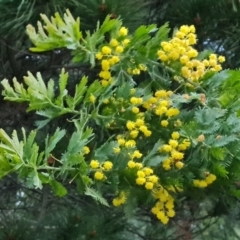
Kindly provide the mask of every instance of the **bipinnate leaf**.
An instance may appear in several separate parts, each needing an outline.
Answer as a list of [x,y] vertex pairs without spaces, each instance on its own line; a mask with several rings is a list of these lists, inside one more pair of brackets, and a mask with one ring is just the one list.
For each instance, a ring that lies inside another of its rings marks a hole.
[[62,48],[64,47],[70,49],[76,49],[80,45],[79,41],[82,37],[82,34],[80,30],[80,19],[78,18],[75,20],[68,9],[62,18],[59,13],[55,13],[55,16],[50,19],[44,14],[41,14],[41,17],[44,23],[44,25],[40,22],[38,22],[38,29],[37,33],[36,30],[32,25],[28,25],[26,31],[30,39],[35,46],[36,47],[30,48],[31,51],[36,52],[40,52],[52,50],[58,48]]

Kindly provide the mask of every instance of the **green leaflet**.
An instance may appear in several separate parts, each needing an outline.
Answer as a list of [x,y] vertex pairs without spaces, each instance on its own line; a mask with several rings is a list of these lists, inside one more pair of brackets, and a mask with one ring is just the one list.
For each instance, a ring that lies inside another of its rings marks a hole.
[[47,159],[52,151],[56,146],[57,143],[63,138],[66,133],[66,130],[61,130],[58,128],[57,128],[54,134],[53,134],[50,138],[48,134],[45,140],[45,160]]
[[67,193],[67,189],[59,182],[55,180],[52,180],[49,182],[51,186],[53,191],[58,197],[62,197],[66,195]]
[[37,188],[42,189],[43,185],[42,187],[42,182],[39,177],[38,174],[39,173],[35,170],[31,170],[33,171],[30,171],[27,177],[26,183],[27,187],[32,188]]
[[79,83],[79,84],[76,85],[75,90],[74,97],[72,97],[68,95],[67,97],[66,95],[66,102],[69,108],[74,109],[77,105],[83,101],[83,97],[85,93],[87,90],[87,77],[83,77]]
[[[159,139],[154,145],[152,149],[143,159],[143,164],[144,162],[147,166],[149,164],[149,160],[151,164],[155,164],[153,163],[155,162],[154,159],[155,155],[158,151],[159,147],[163,144],[162,140]],[[159,159],[155,159],[156,161],[160,163],[161,161]],[[153,161],[150,160],[153,158]],[[153,166],[155,165],[151,165]]]
[[0,139],[2,142],[0,146],[0,150],[6,151],[6,152],[10,153],[14,153],[21,158],[23,157],[23,142],[20,142],[17,135],[16,131],[14,130],[12,134],[12,139],[10,138],[6,132],[2,129],[0,129]]
[[104,205],[108,207],[109,207],[109,205],[107,201],[105,201],[107,200],[103,198],[100,192],[99,192],[94,189],[87,187],[86,186],[85,195],[92,197],[95,200],[103,205]]
[[61,161],[63,164],[61,171],[62,169],[62,172],[65,172],[68,167],[71,167],[75,165],[80,165],[80,173],[82,168],[85,169],[85,161],[83,156],[81,152],[82,151],[84,146],[91,140],[92,136],[93,136],[92,131],[89,127],[85,131],[81,130],[73,133],[69,141],[69,143],[67,147],[67,151],[63,154],[61,158]]
[[97,97],[104,91],[104,87],[101,84],[99,80],[96,80],[89,86],[84,99],[85,102],[89,102],[89,98],[91,95],[95,95],[93,96]]
[[226,155],[226,150],[223,148],[211,148],[210,150],[210,154],[215,158],[218,160],[224,160],[224,159]]
[[166,159],[166,156],[154,156],[151,158],[150,159],[147,163],[148,166],[157,166],[161,163]]
[[117,142],[113,141],[108,141],[110,142],[107,142],[100,146],[99,148],[95,149],[95,153],[94,158],[95,158],[100,162],[102,162],[108,159],[106,158],[110,156],[113,154],[113,149],[118,146]]

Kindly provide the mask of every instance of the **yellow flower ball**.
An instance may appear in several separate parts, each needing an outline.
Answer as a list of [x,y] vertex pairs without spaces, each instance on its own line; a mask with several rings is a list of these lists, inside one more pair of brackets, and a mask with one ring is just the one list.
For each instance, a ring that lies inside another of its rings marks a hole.
[[168,60],[168,56],[165,54],[160,54],[162,55],[158,55],[159,59],[164,62]]
[[103,56],[102,53],[99,52],[95,55],[96,59],[101,60]]
[[210,60],[217,60],[217,55],[215,54],[210,54],[209,57]]
[[174,217],[175,215],[175,211],[171,209],[172,210],[168,210],[167,212],[167,216],[170,217]]
[[139,113],[139,108],[138,107],[134,107],[130,110],[132,110],[132,112],[136,114]]
[[112,56],[112,58],[111,59],[113,64],[111,65],[113,65],[119,62],[120,60],[119,56]]
[[183,168],[184,165],[185,164],[180,161],[179,161],[175,163],[176,168],[181,169]]
[[128,33],[128,29],[125,27],[121,27],[119,31],[119,35],[122,36],[126,36]]
[[132,130],[131,132],[130,130],[130,135],[132,138],[136,138],[138,136],[139,132],[138,130]]
[[215,67],[217,65],[217,61],[214,59],[210,59],[209,62],[210,66]]
[[223,56],[219,56],[218,59],[219,62],[221,63],[225,62],[225,57]]
[[96,171],[94,175],[94,178],[97,180],[102,180],[104,178],[104,174],[102,172],[98,171]]
[[198,56],[198,54],[197,50],[193,49],[189,50],[187,53],[186,51],[186,55],[190,58],[194,58]]
[[143,132],[143,133],[145,137],[147,137],[151,136],[152,132],[148,130],[146,131]]
[[148,130],[147,127],[148,126],[143,125],[139,127],[139,130],[142,132],[144,132]]
[[148,181],[149,181],[153,183],[157,183],[158,181],[158,177],[154,175],[148,177]]
[[174,207],[174,205],[173,200],[169,200],[169,198],[165,204],[165,206],[169,211],[173,209]]
[[185,33],[179,31],[177,32],[176,32],[175,36],[181,39],[185,37]]
[[184,25],[180,27],[179,31],[185,34],[188,34],[190,32],[190,28],[186,25]]
[[189,61],[189,57],[185,55],[184,55],[180,57],[180,62],[183,64],[185,64]]
[[124,46],[127,46],[129,44],[130,40],[131,39],[126,39],[128,38],[124,39],[122,43],[123,43]]
[[113,166],[112,162],[109,161],[105,161],[103,165],[103,168],[106,170],[111,170]]
[[135,168],[136,167],[136,163],[135,162],[131,160],[132,161],[128,161],[128,167],[131,168]]
[[171,152],[172,150],[172,146],[168,145],[169,144],[164,144],[162,148],[165,152]]
[[171,108],[167,110],[166,115],[169,117],[175,116],[179,114],[180,113],[179,109],[175,108]]
[[89,147],[85,146],[84,145],[83,150],[84,154],[89,154],[90,152],[90,151]]
[[154,184],[151,182],[146,182],[145,187],[146,189],[151,190],[153,189]]
[[180,152],[176,151],[172,151],[171,156],[173,159],[178,160],[182,160],[184,156],[184,154]]
[[181,72],[183,76],[183,77],[188,78],[191,76],[191,72],[187,66],[185,66],[181,68]]
[[207,187],[208,184],[207,183],[205,180],[200,180],[199,182],[199,186],[200,188],[204,188]]
[[103,87],[105,87],[109,85],[110,84],[109,81],[105,80],[101,80],[101,83]]
[[155,113],[156,115],[161,116],[165,113],[167,112],[167,107],[159,107],[155,109]]
[[89,98],[89,100],[91,103],[95,103],[96,99],[96,98],[92,93]]
[[115,148],[113,148],[113,152],[116,154],[120,153],[121,149],[117,147]]
[[163,166],[164,170],[168,171],[169,170],[171,169],[171,165],[168,163],[163,163]]
[[145,184],[146,180],[146,179],[142,177],[139,177],[136,179],[136,183],[137,185],[141,185]]
[[128,121],[126,124],[127,129],[129,130],[133,130],[135,127],[135,123],[132,121]]
[[108,71],[110,69],[110,65],[108,60],[102,60],[102,63],[101,61],[102,68],[104,71]]
[[163,46],[163,50],[166,52],[170,52],[173,48],[173,47],[171,43],[168,43]]
[[160,98],[164,98],[168,97],[167,91],[163,90],[160,90],[156,91],[154,95],[156,96],[154,97]]
[[178,141],[171,139],[169,141],[169,145],[173,147],[174,148],[176,148],[178,145]]
[[195,33],[196,30],[194,25],[191,25],[190,24],[189,29],[191,33]]
[[143,165],[142,163],[136,163],[135,167],[136,165],[136,168],[140,169],[144,166]]
[[111,54],[112,50],[111,48],[107,46],[103,46],[101,50],[102,52],[102,54],[106,55]]
[[206,178],[205,180],[207,184],[212,184],[212,181],[213,183],[216,179],[216,176],[213,174],[209,174]]
[[134,147],[136,146],[136,142],[133,140],[129,140],[125,143],[125,147],[129,148]]
[[135,67],[132,71],[132,74],[137,75],[141,74],[140,73],[140,69],[136,68]]
[[142,71],[146,71],[147,70],[147,66],[143,64],[139,64],[139,69]]
[[111,39],[110,44],[112,47],[115,47],[119,45],[119,42],[115,39]]
[[221,65],[216,65],[214,68],[217,72],[222,70],[222,69]]
[[159,210],[156,206],[152,208],[151,211],[153,214],[157,215],[157,214]]
[[119,46],[116,47],[115,50],[117,53],[122,53],[123,51],[123,47],[119,45]]
[[143,170],[146,176],[148,176],[152,174],[153,172],[153,170],[151,168],[147,167],[146,166]]
[[142,153],[139,152],[139,150],[135,150],[132,155],[133,158],[141,158],[142,157]]
[[143,100],[142,98],[132,97],[131,96],[130,102],[133,104],[142,104]]
[[136,126],[140,127],[140,126],[144,125],[144,120],[142,119],[137,119],[135,123],[136,125]]
[[173,132],[171,135],[172,139],[176,139],[174,140],[179,139],[180,135],[179,132]]
[[137,176],[140,178],[144,178],[145,176],[145,175],[144,171],[140,170],[138,171],[137,172]]
[[118,139],[117,140],[119,145],[121,146],[125,145],[125,141],[126,143],[125,139],[121,138],[120,138]]
[[122,201],[117,198],[114,198],[112,202],[113,206],[117,207],[121,205],[122,203],[120,202]]
[[110,79],[111,77],[111,73],[108,71],[101,71],[99,74],[99,76],[106,80]]
[[97,160],[91,160],[90,165],[91,168],[96,169],[98,168],[100,164],[99,163]]
[[166,120],[163,120],[162,119],[161,124],[163,127],[167,127],[169,124],[170,123]]

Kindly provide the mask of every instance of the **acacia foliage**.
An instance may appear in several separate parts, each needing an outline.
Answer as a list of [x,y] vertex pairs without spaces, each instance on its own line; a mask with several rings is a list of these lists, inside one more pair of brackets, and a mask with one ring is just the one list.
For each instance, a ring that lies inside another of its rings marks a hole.
[[[67,194],[66,183],[76,182],[79,192],[91,197],[107,207],[113,203],[116,207],[124,206],[125,213],[129,216],[140,206],[146,206],[163,224],[167,224],[170,218],[175,219],[175,211],[181,215],[181,206],[190,201],[208,200],[214,204],[219,198],[233,201],[240,196],[235,182],[239,181],[238,171],[239,167],[239,137],[240,123],[238,115],[239,107],[237,103],[239,70],[221,70],[221,63],[225,59],[210,52],[199,53],[192,47],[196,42],[195,27],[184,26],[177,31],[172,39],[168,38],[169,29],[167,25],[158,28],[154,25],[138,27],[133,35],[128,34],[128,29],[124,27],[119,19],[112,19],[108,16],[103,23],[98,25],[94,32],[87,32],[84,36],[80,29],[80,20],[72,17],[71,13],[67,10],[63,18],[57,13],[50,19],[45,15],[41,15],[45,25],[38,23],[38,31],[29,24],[26,31],[35,46],[30,50],[39,52],[62,48],[71,49],[74,63],[86,62],[101,72],[95,82],[84,76],[76,86],[73,93],[68,93],[68,75],[63,68],[57,85],[53,80],[44,81],[40,72],[35,76],[30,73],[24,78],[25,84],[21,84],[14,78],[12,87],[6,79],[2,81],[4,98],[9,101],[29,103],[28,111],[34,111],[45,119],[36,122],[38,129],[28,133],[22,128],[22,133],[13,132],[11,137],[2,128],[0,132],[1,142],[0,147],[1,159],[0,177],[16,172],[25,182],[27,187],[42,188],[43,184],[49,184],[57,196],[61,197]],[[65,119],[74,125],[74,130],[56,128],[53,134],[45,136],[45,145],[40,147],[35,138],[38,130],[47,126],[53,119],[67,115]],[[64,147],[60,149],[56,146],[62,142]]]

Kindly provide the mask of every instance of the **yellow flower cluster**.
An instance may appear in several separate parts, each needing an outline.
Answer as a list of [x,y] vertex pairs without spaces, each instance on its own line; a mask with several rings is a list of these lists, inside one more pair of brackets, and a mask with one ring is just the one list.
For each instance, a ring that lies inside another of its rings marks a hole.
[[214,71],[219,72],[222,68],[220,64],[226,60],[223,56],[216,57],[218,56],[215,54],[210,54],[209,58],[201,61],[195,58],[198,56],[198,51],[191,46],[192,45],[196,44],[197,41],[195,32],[195,28],[193,25],[189,26],[183,25],[175,34],[173,38],[168,42],[165,41],[161,43],[161,49],[157,53],[160,60],[169,65],[173,62],[178,61],[182,64],[181,71],[181,75],[185,78],[189,79],[193,81],[197,81],[204,76],[207,71]]
[[[151,168],[147,167],[141,167],[143,168],[138,168],[136,182],[137,185],[144,185],[147,190],[151,190],[153,189],[155,184],[157,184],[158,180],[158,178],[157,176],[153,174],[153,170]],[[128,167],[131,168],[136,168],[136,164],[138,164],[133,162],[134,161],[129,161],[128,163]],[[135,167],[134,165],[135,163]]]
[[216,175],[212,174],[207,174],[206,178],[201,180],[193,180],[193,184],[195,187],[204,188],[213,183],[216,179]]
[[127,69],[128,74],[133,75],[140,75],[141,71],[145,72],[146,70],[147,72],[147,66],[143,64],[138,64],[137,66],[133,60],[129,62],[133,63],[132,64],[132,66]]
[[[180,113],[179,109],[171,106],[171,101],[170,96],[174,93],[171,91],[159,90],[155,92],[154,96],[153,96],[149,98],[145,101],[142,104],[143,107],[148,110],[152,110],[157,116],[161,117],[160,125],[164,127],[167,127],[169,124],[169,119],[176,116]],[[162,119],[163,117],[167,117],[167,119]],[[130,102],[134,104],[134,102],[132,101]],[[135,99],[134,97],[131,99]]]
[[101,60],[101,65],[102,71],[98,75],[102,78],[101,82],[103,86],[107,86],[108,85],[112,82],[111,67],[115,65],[120,62],[120,54],[124,52],[124,48],[127,46],[130,41],[130,39],[126,38],[123,39],[123,37],[127,36],[128,32],[128,29],[124,27],[121,27],[118,33],[118,37],[116,38],[112,38],[109,43],[109,45],[104,45],[101,49],[101,51],[97,52],[95,56],[97,60]]
[[[145,137],[147,137],[151,136],[152,132],[149,130],[144,121],[144,118],[138,118],[137,117],[136,121],[128,121],[127,120],[126,127],[129,131],[129,136],[132,138],[137,138],[140,132],[144,134]],[[137,115],[139,116],[141,117],[141,115]]]
[[165,189],[160,185],[159,184],[158,189],[153,189],[153,196],[158,200],[155,205],[151,210],[151,211],[163,224],[167,224],[169,220],[169,218],[171,218],[175,216],[174,205],[174,201],[173,197],[169,194],[167,190]]
[[159,149],[160,152],[164,152],[169,154],[169,157],[167,158],[163,161],[163,168],[166,170],[170,170],[173,164],[176,168],[180,169],[183,168],[184,164],[182,161],[184,157],[184,155],[183,151],[185,151],[190,145],[190,141],[187,139],[185,139],[181,141],[179,141],[180,135],[178,132],[173,132],[171,135],[171,137],[173,138],[169,139],[168,144],[165,144],[161,147]]
[[137,185],[141,185],[145,187],[145,189],[150,190],[155,198],[159,200],[157,201],[156,205],[152,208],[152,213],[156,215],[159,220],[164,224],[167,224],[169,220],[169,217],[174,217],[175,213],[174,208],[174,202],[173,198],[169,195],[168,191],[163,188],[159,183],[159,179],[154,173],[153,169],[149,167],[143,167],[143,164],[130,160],[128,163],[128,168],[131,169],[137,169],[136,175],[136,183]]
[[98,160],[91,160],[90,165],[91,168],[97,170],[94,175],[94,178],[97,180],[102,180],[106,179],[106,177],[104,173],[102,172],[104,171],[108,171],[112,169],[113,165],[111,161],[106,161],[101,164],[100,164]]
[[121,191],[117,197],[113,199],[113,201],[112,202],[115,207],[117,207],[125,203],[127,198],[125,192],[123,191]]

